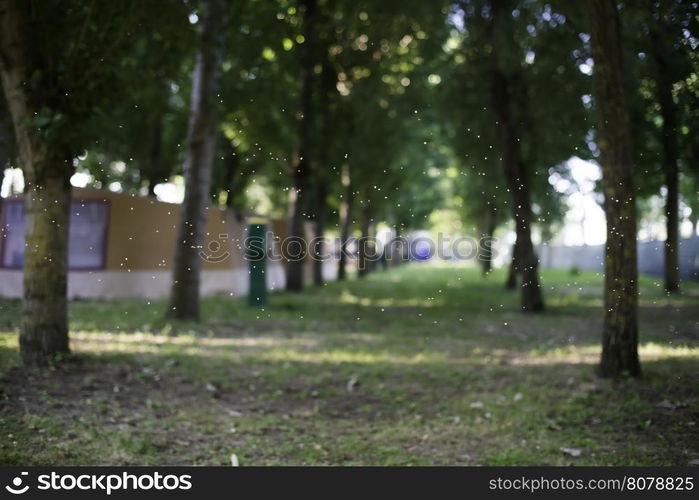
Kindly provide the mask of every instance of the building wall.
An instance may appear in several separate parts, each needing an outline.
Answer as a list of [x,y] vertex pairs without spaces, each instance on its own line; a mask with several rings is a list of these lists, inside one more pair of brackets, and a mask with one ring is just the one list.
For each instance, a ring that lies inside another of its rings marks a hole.
[[[89,270],[73,270],[69,271],[68,292],[70,298],[108,298],[131,297],[164,298],[169,294],[177,228],[181,205],[164,203],[151,198],[133,196],[93,189],[73,188],[73,200],[105,200],[109,207],[104,268]],[[247,294],[249,285],[248,264],[244,258],[244,242],[247,232],[247,219],[242,215],[213,206],[209,211],[203,252],[210,256],[203,264],[201,290],[202,296],[219,295],[243,296]],[[22,297],[22,270],[0,268],[0,297]],[[285,283],[284,262],[269,262],[267,269],[267,285],[270,290],[284,289]],[[286,221],[270,220],[268,228],[279,237],[284,238],[286,231]],[[336,278],[336,261],[325,262],[324,274],[329,281]],[[310,281],[312,275],[310,259],[306,275]]]
[[[543,245],[537,249],[542,268],[561,269],[571,269],[575,267],[581,270],[604,272],[604,245],[570,246],[572,247]],[[659,277],[664,275],[664,241],[649,241],[647,242],[639,242],[637,247],[639,272],[646,274]],[[699,237],[694,236],[690,238],[680,240],[679,249],[680,275],[683,280],[699,280]]]

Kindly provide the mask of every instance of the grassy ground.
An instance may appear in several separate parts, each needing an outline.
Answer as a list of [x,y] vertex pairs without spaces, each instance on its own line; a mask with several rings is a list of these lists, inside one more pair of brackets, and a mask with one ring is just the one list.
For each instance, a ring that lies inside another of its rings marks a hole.
[[699,286],[687,284],[681,297],[668,299],[654,280],[643,279],[641,301],[641,350],[644,378],[612,382],[594,377],[601,323],[601,277],[591,274],[543,273],[549,311],[544,315],[527,316],[517,312],[518,296],[502,289],[503,275],[497,273],[483,280],[474,269],[417,264],[374,275],[367,280],[333,284],[298,295],[274,294],[266,311],[250,309],[239,299],[221,298],[205,300],[203,325],[173,324],[162,321],[163,303],[128,300],[109,302],[82,301],[71,304],[72,356],[48,372],[25,371],[17,366],[18,301],[0,301],[0,464],[228,464],[233,452],[243,465],[360,464],[450,464],[459,465],[610,464],[622,465],[695,463],[699,457]]

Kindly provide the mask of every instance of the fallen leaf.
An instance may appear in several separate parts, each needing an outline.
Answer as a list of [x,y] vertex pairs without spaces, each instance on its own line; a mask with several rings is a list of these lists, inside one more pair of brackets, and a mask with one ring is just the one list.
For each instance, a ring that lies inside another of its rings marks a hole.
[[660,408],[664,408],[674,410],[678,407],[676,405],[667,400],[664,400],[659,403],[656,406]]
[[581,456],[582,452],[580,449],[573,448],[561,447],[560,450],[564,453],[573,457],[577,457]]
[[360,386],[358,378],[355,374],[349,380],[347,383],[346,388],[349,393],[354,392],[355,389]]

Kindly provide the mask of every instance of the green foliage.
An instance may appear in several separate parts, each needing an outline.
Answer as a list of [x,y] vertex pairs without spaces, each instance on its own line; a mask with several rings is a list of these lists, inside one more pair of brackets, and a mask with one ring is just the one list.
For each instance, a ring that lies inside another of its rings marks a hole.
[[[673,100],[678,116],[678,128],[676,132],[680,150],[680,170],[684,177],[682,193],[683,201],[689,205],[695,215],[699,208],[696,204],[696,188],[692,193],[692,187],[699,175],[696,158],[697,141],[691,134],[690,130],[697,125],[699,94],[696,83],[699,70],[699,62],[696,54],[698,25],[697,17],[691,2],[662,0],[630,5],[624,12],[625,39],[630,83],[636,158],[638,173],[637,179],[639,194],[646,198],[658,194],[664,182],[663,168],[662,127],[663,121],[658,100],[658,85],[672,85]],[[658,59],[662,60],[662,71],[658,66]]]
[[[319,0],[315,103],[313,184],[327,183],[329,224],[336,223],[342,192],[340,171],[349,164],[357,203],[379,220],[406,228],[422,227],[433,210],[459,211],[465,227],[484,233],[509,221],[509,198],[495,147],[495,129],[487,83],[490,61],[490,2],[482,0],[456,2]],[[188,2],[108,2],[104,0],[21,3],[32,28],[32,43],[26,48],[33,64],[28,83],[36,109],[31,122],[47,140],[66,143],[80,160],[77,167],[92,174],[98,187],[117,181],[125,191],[141,192],[180,173],[187,121],[197,3]],[[300,3],[288,0],[256,1],[231,3],[221,96],[222,119],[210,193],[214,202],[285,217],[293,160],[297,151],[303,19]],[[512,0],[512,34],[518,50],[505,55],[524,159],[531,174],[532,209],[545,239],[562,223],[565,196],[550,188],[550,173],[565,174],[565,161],[572,156],[593,160],[598,154],[592,123],[591,77],[578,68],[591,62],[584,8],[576,2]],[[692,132],[699,126],[696,41],[697,21],[689,2],[665,0],[651,4],[630,4],[622,10],[636,145],[639,193],[646,198],[658,193],[662,184],[659,106],[655,95],[657,74],[650,55],[655,46],[648,34],[651,27],[661,34],[661,49],[673,63],[668,70],[679,115],[682,198],[696,220],[699,146]]]
[[[545,232],[562,218],[563,206],[561,196],[552,189],[548,181],[550,172],[574,155],[584,157],[588,155],[585,138],[591,125],[581,98],[588,92],[589,79],[577,69],[584,50],[573,19],[568,18],[566,9],[530,1],[513,4],[512,30],[519,49],[517,53],[505,53],[506,67],[514,84],[510,91],[514,98],[514,119],[517,125],[524,160],[530,172],[534,217]],[[448,73],[446,91],[442,93],[441,111],[448,118],[446,133],[461,168],[461,186],[457,192],[464,211],[465,220],[481,228],[493,223],[497,226],[509,218],[507,189],[495,143],[496,124],[490,109],[490,93],[488,78],[491,68],[489,32],[491,22],[488,2],[467,1],[455,7],[450,17],[451,33],[445,48],[445,59],[441,68]]]
[[164,54],[169,50],[172,36],[161,36],[155,45],[147,48],[143,45],[144,36],[159,31],[155,28],[162,16],[178,15],[176,5],[166,1],[140,2],[136,1],[116,2],[101,0],[82,0],[68,1],[49,0],[40,2],[19,2],[25,24],[27,43],[23,48],[28,64],[29,79],[27,84],[30,107],[37,111],[32,120],[42,139],[50,144],[78,153],[83,151],[101,137],[100,123],[118,101],[136,87],[135,83],[144,77],[138,53],[156,55],[154,47],[159,45]]

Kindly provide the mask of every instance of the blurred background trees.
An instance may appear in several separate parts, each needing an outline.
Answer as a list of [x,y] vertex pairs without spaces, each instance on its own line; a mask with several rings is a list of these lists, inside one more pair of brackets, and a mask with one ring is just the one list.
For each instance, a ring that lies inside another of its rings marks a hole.
[[[211,0],[131,3],[90,1],[42,2],[36,10],[16,0],[1,0],[4,101],[0,100],[0,164],[23,168],[27,214],[52,223],[36,225],[35,258],[27,259],[24,337],[28,363],[67,349],[65,309],[65,226],[70,183],[180,202],[199,192],[181,226],[183,246],[194,249],[201,238],[187,239],[193,221],[208,205],[288,219],[290,236],[303,237],[310,222],[316,236],[338,236],[344,246],[354,238],[379,234],[395,236],[416,229],[482,237],[501,236],[511,256],[497,262],[511,268],[509,286],[519,282],[522,310],[534,312],[545,308],[535,246],[557,241],[571,211],[570,199],[583,192],[568,160],[578,159],[592,171],[605,156],[597,118],[601,104],[593,88],[594,61],[592,36],[600,21],[588,17],[588,7],[599,4],[533,0],[373,1],[325,0],[243,0],[226,5],[227,15],[216,15],[214,29],[221,48],[215,64],[221,83],[197,90],[191,83],[201,69],[195,61]],[[623,82],[630,117],[633,193],[637,198],[640,235],[655,231],[665,242],[667,292],[679,291],[677,255],[682,226],[695,235],[699,224],[699,143],[692,131],[699,125],[699,92],[696,3],[686,0],[655,0],[618,6],[620,55],[624,60]],[[174,306],[186,317],[197,318],[196,264],[191,258],[179,260]],[[197,95],[216,109],[202,135],[210,152],[199,176],[191,176],[193,122]],[[299,292],[306,284],[299,265],[287,266],[287,288]],[[312,283],[323,284],[321,263],[316,264]],[[495,263],[490,258],[479,261],[486,277]],[[339,277],[348,275],[344,256],[339,263]],[[60,340],[36,344],[36,335]],[[303,251],[326,253],[322,244]],[[49,291],[37,282],[56,283]],[[50,196],[37,194],[50,186]],[[360,274],[372,271],[368,262]]]

